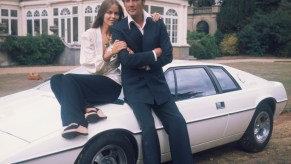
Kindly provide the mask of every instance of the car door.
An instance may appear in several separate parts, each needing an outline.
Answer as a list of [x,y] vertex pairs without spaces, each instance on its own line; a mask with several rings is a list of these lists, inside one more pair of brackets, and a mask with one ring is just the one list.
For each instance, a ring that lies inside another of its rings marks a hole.
[[227,123],[228,116],[228,112],[225,108],[223,98],[220,94],[211,75],[208,71],[207,67],[203,66],[192,66],[190,67],[182,67],[174,68],[170,69],[165,72],[165,76],[172,94],[175,99],[179,109],[186,120],[191,144],[193,146],[214,141],[223,137],[224,133]]
[[242,90],[235,80],[228,72],[224,67],[212,66],[208,67],[215,80],[219,89],[220,95],[222,95],[222,101],[224,102],[225,108],[228,111],[229,115],[227,126],[224,136],[225,137],[231,136],[235,138],[236,137],[240,137],[241,135],[247,127],[251,119],[254,112],[254,108],[250,108],[249,103],[250,102],[254,101],[254,97],[253,97],[248,93]]

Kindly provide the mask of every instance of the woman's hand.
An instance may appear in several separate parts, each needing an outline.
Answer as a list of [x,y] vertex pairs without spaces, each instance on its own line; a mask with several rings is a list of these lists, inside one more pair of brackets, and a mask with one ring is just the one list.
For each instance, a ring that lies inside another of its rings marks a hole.
[[151,14],[153,21],[155,21],[155,22],[163,18],[161,16],[159,13],[155,12],[156,13]]
[[115,40],[113,44],[112,49],[111,47],[106,49],[105,53],[103,55],[103,60],[107,62],[109,62],[112,56],[119,53],[121,50],[126,49],[127,49],[127,44],[123,41]]
[[127,50],[129,54],[134,54],[134,52],[129,48],[127,46],[126,42],[117,40],[115,40],[115,42],[113,44],[112,49],[107,49],[105,54],[103,56],[104,61],[109,62],[111,57],[116,54],[118,54],[121,50],[125,49]]
[[127,45],[126,42],[117,40],[116,39],[113,45],[113,47],[111,51],[112,54],[118,54],[121,50],[126,49],[127,49]]
[[126,42],[122,41],[116,40],[114,43],[112,50],[112,54],[118,54],[121,50],[125,49],[127,50],[129,54],[134,54],[134,50],[133,52],[129,47],[128,48]]

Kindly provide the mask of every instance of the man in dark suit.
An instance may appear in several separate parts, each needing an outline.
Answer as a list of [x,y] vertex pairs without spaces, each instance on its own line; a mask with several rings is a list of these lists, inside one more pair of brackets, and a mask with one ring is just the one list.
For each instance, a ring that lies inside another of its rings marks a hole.
[[173,58],[172,51],[172,46],[165,26],[162,20],[154,22],[149,14],[144,11],[144,6],[145,0],[123,0],[124,6],[128,13],[128,17],[116,23],[111,29],[113,40],[121,40],[126,42],[128,47],[135,52],[131,55],[127,50],[123,50],[117,55],[122,65],[122,71],[121,75],[123,88],[126,101],[132,108],[142,130],[142,137],[143,159],[145,164],[161,164],[161,155],[160,146],[152,114],[152,109],[161,121],[169,137],[172,160],[174,164],[192,164],[193,160],[190,146],[188,133],[185,120],[179,111],[172,97],[163,73],[162,67],[171,62]]

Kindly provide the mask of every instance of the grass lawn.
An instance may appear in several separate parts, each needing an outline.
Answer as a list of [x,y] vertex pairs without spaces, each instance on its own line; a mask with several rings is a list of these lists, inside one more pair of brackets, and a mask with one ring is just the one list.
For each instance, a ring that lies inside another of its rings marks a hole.
[[224,64],[244,71],[245,71],[261,77],[268,80],[274,81],[278,81],[283,83],[287,92],[288,100],[289,100],[285,109],[285,112],[291,112],[291,62],[276,62],[272,63],[254,62],[244,62],[240,63],[230,63]]

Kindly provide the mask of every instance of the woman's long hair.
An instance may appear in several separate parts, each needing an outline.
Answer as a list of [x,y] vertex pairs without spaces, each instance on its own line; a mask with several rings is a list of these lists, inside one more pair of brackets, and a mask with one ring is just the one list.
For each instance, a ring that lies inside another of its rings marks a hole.
[[97,28],[102,26],[104,21],[104,19],[103,21],[104,15],[110,7],[114,4],[116,4],[118,6],[119,12],[119,17],[118,21],[124,18],[124,13],[122,7],[117,0],[104,0],[101,5],[98,11],[96,20],[94,22],[92,25],[92,28]]

